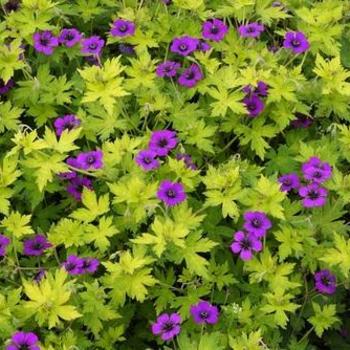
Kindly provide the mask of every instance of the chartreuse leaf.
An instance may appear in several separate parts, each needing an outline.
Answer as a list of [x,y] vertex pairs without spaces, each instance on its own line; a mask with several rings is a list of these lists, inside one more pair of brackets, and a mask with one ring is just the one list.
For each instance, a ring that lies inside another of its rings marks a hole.
[[334,232],[334,243],[335,247],[327,249],[323,257],[320,258],[320,260],[332,266],[338,266],[340,270],[345,277],[349,277],[350,267],[350,240]]
[[71,321],[81,316],[74,306],[65,304],[69,301],[72,292],[68,285],[65,281],[67,277],[67,274],[64,269],[58,269],[54,275],[52,273],[48,273],[45,279],[44,279],[38,284],[35,282],[24,282],[23,284],[25,293],[30,301],[23,301],[23,307],[28,318],[33,316],[40,326],[47,324],[49,329],[50,329],[60,324],[62,320]]
[[74,143],[79,137],[81,130],[80,128],[75,129],[71,130],[64,130],[58,140],[57,137],[54,132],[47,127],[45,128],[45,132],[44,141],[46,142],[47,148],[48,148],[52,149],[62,154],[63,153],[67,153],[71,151],[75,150],[79,148],[78,146],[74,145]]
[[26,65],[24,60],[19,59],[20,55],[22,55],[24,51],[23,47],[21,47],[22,43],[22,39],[16,39],[0,46],[0,77],[4,82],[8,82],[9,79],[13,76],[15,71],[24,68]]
[[18,212],[12,212],[6,217],[1,221],[1,225],[5,230],[5,232],[18,238],[20,238],[23,236],[28,235],[34,233],[33,229],[27,224],[29,224],[31,219],[31,215],[22,215]]
[[229,336],[229,341],[230,349],[235,350],[262,350],[266,349],[263,342],[262,341],[261,330],[259,329],[258,331],[249,333],[249,334],[244,333],[239,337],[235,337]]
[[12,105],[10,101],[8,101],[4,103],[0,101],[0,133],[2,133],[6,130],[17,130],[19,123],[20,123],[19,118],[21,114],[23,111],[23,109],[17,107]]
[[308,318],[308,320],[313,326],[316,333],[318,337],[321,337],[325,330],[326,330],[332,327],[335,323],[339,322],[339,320],[336,316],[336,305],[334,304],[326,305],[322,306],[314,302],[312,304],[314,312],[314,315]]
[[225,345],[225,339],[224,335],[219,332],[213,332],[209,334],[202,334],[198,342],[190,338],[185,332],[181,332],[181,335],[177,338],[180,350],[210,350],[214,349],[219,350],[224,350],[225,348],[224,343]]
[[15,317],[15,312],[16,308],[20,301],[21,297],[21,288],[13,289],[9,292],[4,294],[0,293],[0,326],[3,333],[1,334],[8,338],[15,328],[16,327],[14,323]]
[[75,210],[70,216],[75,219],[79,220],[83,222],[90,222],[94,221],[97,217],[102,215],[109,211],[109,197],[108,193],[98,198],[95,192],[84,187],[82,194],[82,203],[87,208],[80,208]]

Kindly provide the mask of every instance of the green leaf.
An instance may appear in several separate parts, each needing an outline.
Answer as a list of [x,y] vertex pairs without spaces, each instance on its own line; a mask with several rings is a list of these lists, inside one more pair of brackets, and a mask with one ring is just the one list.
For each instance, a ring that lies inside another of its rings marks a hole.
[[27,224],[29,224],[31,219],[31,215],[22,215],[18,212],[12,212],[6,217],[1,221],[1,225],[5,230],[8,233],[15,236],[15,237],[20,238],[23,236],[28,235],[34,233],[33,229]]
[[312,304],[315,315],[308,318],[308,320],[313,326],[318,337],[322,337],[324,331],[332,327],[335,323],[339,322],[339,319],[335,316],[336,314],[336,305],[332,304],[328,305],[324,305],[322,308],[319,304],[312,302]]

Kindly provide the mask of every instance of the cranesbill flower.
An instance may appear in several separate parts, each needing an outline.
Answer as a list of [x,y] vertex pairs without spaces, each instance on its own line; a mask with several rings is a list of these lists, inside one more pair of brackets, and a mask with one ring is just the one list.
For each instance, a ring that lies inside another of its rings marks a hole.
[[194,38],[189,36],[184,36],[177,38],[173,39],[172,43],[170,47],[170,51],[174,53],[178,53],[179,55],[186,56],[190,55],[190,54],[196,50],[199,42],[198,38]]
[[313,121],[314,120],[305,115],[299,114],[298,116],[297,114],[297,119],[296,119],[291,122],[291,126],[295,128],[307,128],[312,125]]
[[46,275],[46,270],[44,268],[40,268],[38,272],[35,275],[33,279],[36,283],[40,283],[42,280]]
[[325,205],[328,193],[328,191],[324,188],[320,187],[317,183],[312,183],[308,185],[300,188],[299,190],[299,194],[303,199],[302,203],[304,207],[309,208],[316,207],[320,207]]
[[67,272],[71,275],[77,275],[82,274],[83,270],[83,259],[82,259],[75,255],[69,255],[67,259],[63,264],[63,266]]
[[12,335],[11,340],[11,344],[7,345],[6,350],[40,350],[40,346],[39,348],[38,343],[39,340],[36,334],[32,332],[26,332],[18,331]]
[[164,202],[166,206],[174,206],[186,200],[186,194],[184,190],[184,186],[181,183],[177,182],[172,182],[168,180],[163,180],[165,181],[162,181],[159,188],[157,192],[157,198]]
[[323,162],[317,157],[310,157],[310,159],[302,165],[302,171],[305,178],[307,180],[311,181],[315,183],[320,183],[324,182],[329,179],[332,175],[332,168],[329,163],[325,162]]
[[62,117],[57,118],[54,122],[54,126],[56,131],[56,136],[61,136],[64,130],[71,130],[78,127],[80,125],[81,121],[75,115],[71,114],[67,115],[65,115]]
[[70,181],[66,188],[67,192],[78,201],[81,201],[82,196],[82,192],[84,187],[90,190],[94,189],[93,188],[92,185],[92,181],[88,178],[83,176],[83,177],[78,176],[70,180]]
[[82,273],[90,273],[92,274],[96,272],[100,264],[99,260],[94,258],[87,257],[82,259]]
[[198,324],[215,324],[218,322],[219,312],[218,308],[215,306],[206,301],[201,301],[196,304],[197,305],[192,305],[190,308],[190,312],[192,316],[195,323]]
[[133,22],[126,20],[122,19],[118,19],[113,22],[113,25],[111,31],[110,31],[112,36],[119,37],[123,37],[130,36],[134,35],[135,31],[135,25]]
[[219,41],[223,40],[226,35],[228,31],[228,26],[222,21],[218,19],[212,19],[204,22],[202,26],[202,34],[203,38],[215,41]]
[[0,77],[0,95],[6,94],[14,85],[14,83],[13,79],[9,79],[6,83]]
[[209,51],[211,49],[211,45],[206,42],[203,40],[199,40],[197,47],[197,50],[203,52]]
[[179,68],[181,67],[181,64],[174,61],[166,61],[163,63],[161,63],[157,66],[156,71],[157,76],[162,77],[175,77]]
[[59,42],[58,43],[58,38],[53,35],[51,31],[48,30],[40,32],[33,33],[34,49],[38,52],[40,52],[48,56],[53,54],[54,48],[58,46]]
[[99,169],[103,167],[103,163],[102,160],[103,156],[103,152],[100,150],[95,150],[97,151],[82,152],[78,155],[76,159],[78,164],[79,164],[81,169],[88,170],[95,169]]
[[31,256],[39,256],[43,254],[45,250],[51,247],[52,247],[52,245],[47,239],[44,235],[37,234],[34,238],[25,240],[24,243],[24,247],[23,251],[24,255]]
[[58,38],[60,44],[62,44],[66,46],[67,47],[72,47],[78,43],[79,43],[82,37],[81,33],[76,29],[75,28],[72,28],[68,29],[62,29]]
[[187,168],[194,170],[198,169],[197,168],[193,161],[191,156],[188,154],[177,154],[176,157],[177,160],[183,160]]
[[255,94],[260,97],[266,97],[268,94],[268,85],[262,81],[257,82],[257,86],[255,88],[250,85],[245,86],[242,90],[245,93],[249,95],[251,94]]
[[10,238],[2,234],[0,234],[0,257],[2,257],[6,255],[6,249],[7,247],[10,243],[11,242]]
[[159,161],[156,159],[157,155],[156,151],[150,150],[142,150],[136,155],[135,160],[135,162],[146,171],[157,169],[160,165]]
[[310,45],[305,35],[301,32],[287,32],[285,35],[283,44],[284,48],[291,49],[294,53],[298,54],[302,53],[306,51],[310,48]]
[[90,37],[82,40],[81,42],[82,48],[81,46],[81,51],[83,54],[98,55],[101,53],[102,48],[103,48],[105,43],[103,39],[102,39],[98,36],[92,36]]
[[177,335],[179,334],[181,329],[180,325],[182,321],[180,314],[174,313],[170,314],[164,313],[157,317],[156,322],[152,324],[151,329],[153,334],[156,335],[160,335],[161,339],[165,341],[171,340],[172,339]]
[[149,142],[149,149],[153,151],[158,155],[156,156],[164,156],[168,155],[169,152],[177,146],[178,141],[176,136],[176,132],[169,130],[159,130],[157,131],[153,131]]
[[300,181],[298,175],[295,173],[288,173],[290,174],[285,174],[279,177],[278,180],[278,181],[281,185],[281,191],[289,192],[290,191],[294,189],[298,189],[300,186]]
[[272,227],[272,223],[264,212],[254,211],[252,212],[246,212],[243,217],[244,217],[244,221],[245,221],[243,226],[249,233],[253,233],[255,236],[259,238],[265,236],[267,230],[271,228]]
[[244,25],[239,26],[238,31],[241,37],[245,37],[243,38],[250,37],[255,38],[260,37],[261,33],[265,30],[264,25],[254,22],[255,23],[251,23]]
[[121,54],[128,55],[135,55],[135,50],[133,45],[125,43],[121,43],[118,45],[118,49]]
[[184,70],[178,79],[178,83],[183,86],[190,88],[194,87],[203,77],[203,74],[200,67],[196,64],[192,64],[191,66]]
[[258,238],[252,233],[246,233],[242,231],[237,231],[234,235],[234,242],[230,245],[231,251],[235,254],[239,254],[240,258],[245,261],[251,260],[253,256],[253,252],[258,252],[262,250],[262,244],[259,238]]
[[324,294],[334,294],[336,290],[336,276],[332,274],[329,270],[325,269],[326,270],[321,270],[317,272],[314,274],[315,284],[315,289],[321,293]]
[[263,101],[255,94],[250,94],[252,95],[247,95],[243,100],[243,102],[247,109],[250,117],[254,118],[256,117],[263,112],[265,106]]

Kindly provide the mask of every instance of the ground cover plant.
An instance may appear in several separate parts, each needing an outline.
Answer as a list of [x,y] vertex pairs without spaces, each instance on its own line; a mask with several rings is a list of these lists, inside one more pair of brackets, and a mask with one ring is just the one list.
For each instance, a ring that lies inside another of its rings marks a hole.
[[196,350],[275,350],[350,349],[349,291],[350,253],[348,214],[350,199],[350,127],[350,31],[349,24],[350,2],[338,0],[171,0],[1,0],[0,41],[0,346],[7,350],[161,349]]

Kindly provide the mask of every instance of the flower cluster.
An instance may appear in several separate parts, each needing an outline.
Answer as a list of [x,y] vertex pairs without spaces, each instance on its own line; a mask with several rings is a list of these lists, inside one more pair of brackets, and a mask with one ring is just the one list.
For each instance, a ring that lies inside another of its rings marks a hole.
[[264,103],[262,99],[263,97],[267,97],[268,93],[268,85],[262,81],[259,81],[256,87],[255,88],[249,85],[244,87],[243,91],[246,95],[243,100],[243,102],[248,112],[250,117],[254,118],[261,114],[263,111],[265,107]]
[[89,257],[81,258],[75,255],[69,255],[66,260],[63,264],[63,266],[67,272],[71,275],[92,274],[96,272],[100,264],[99,260],[95,258]]
[[38,344],[39,340],[38,336],[34,333],[32,332],[28,332],[18,331],[12,335],[11,342],[10,344],[6,346],[6,350],[40,350],[40,348]]

